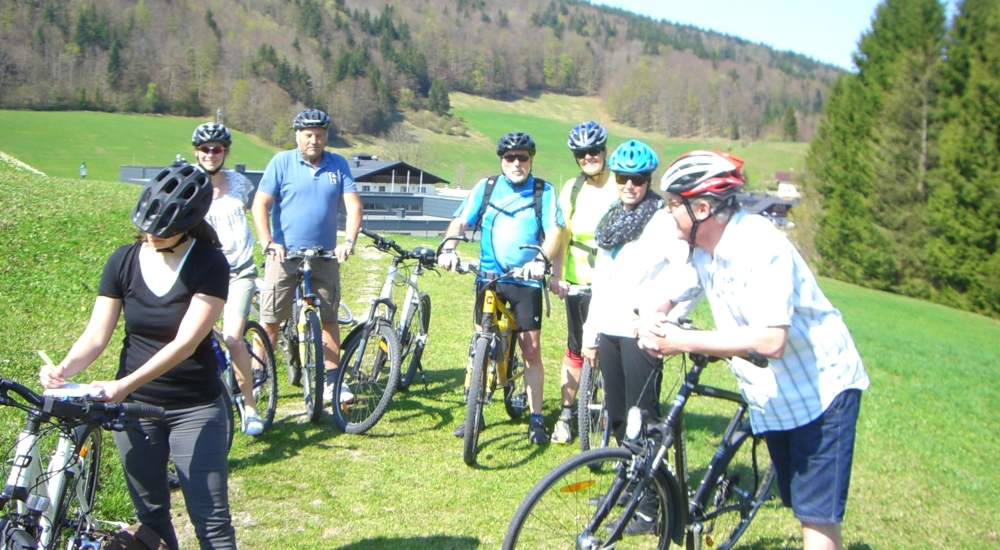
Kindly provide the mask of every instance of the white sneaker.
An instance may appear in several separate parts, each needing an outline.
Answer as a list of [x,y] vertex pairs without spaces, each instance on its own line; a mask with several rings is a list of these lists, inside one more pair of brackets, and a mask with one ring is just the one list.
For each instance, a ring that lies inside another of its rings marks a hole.
[[345,384],[341,384],[340,397],[340,402],[343,404],[353,404],[355,401],[355,395],[350,391],[349,387]]
[[243,417],[243,434],[250,436],[255,436],[260,434],[265,429],[261,418],[255,414],[250,414]]

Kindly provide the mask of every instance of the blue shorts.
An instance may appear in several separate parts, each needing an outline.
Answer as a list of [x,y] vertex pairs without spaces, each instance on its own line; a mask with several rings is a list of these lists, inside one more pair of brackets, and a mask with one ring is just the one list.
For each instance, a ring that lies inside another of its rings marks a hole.
[[843,520],[847,501],[861,391],[853,389],[840,393],[820,416],[808,424],[787,431],[772,431],[764,433],[770,454],[776,469],[776,479],[783,504],[792,508],[795,516],[801,522],[819,524],[840,524]]

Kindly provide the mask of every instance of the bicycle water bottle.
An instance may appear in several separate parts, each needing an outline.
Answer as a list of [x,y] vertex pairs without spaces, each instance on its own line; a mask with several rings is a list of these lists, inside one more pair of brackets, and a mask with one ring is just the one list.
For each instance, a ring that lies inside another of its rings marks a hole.
[[221,374],[228,366],[228,353],[223,351],[217,339],[213,335],[212,340],[212,346],[219,364],[219,373]]

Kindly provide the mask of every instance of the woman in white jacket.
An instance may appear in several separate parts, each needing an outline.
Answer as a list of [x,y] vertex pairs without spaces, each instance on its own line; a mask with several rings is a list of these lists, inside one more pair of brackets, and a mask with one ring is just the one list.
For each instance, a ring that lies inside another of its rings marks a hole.
[[[583,332],[583,355],[593,363],[597,357],[604,382],[605,398],[611,430],[619,442],[623,439],[628,408],[635,405],[659,415],[659,392],[662,375],[662,361],[639,349],[634,331],[635,308],[646,305],[654,296],[653,288],[663,282],[656,280],[670,262],[686,262],[688,251],[687,244],[678,239],[674,219],[663,207],[663,199],[649,190],[652,172],[656,167],[656,155],[646,144],[633,140],[623,144],[612,154],[609,165],[614,172],[619,196],[597,227],[595,238],[599,248],[593,278],[590,311]],[[694,304],[681,304],[672,311],[672,318],[688,315]]]

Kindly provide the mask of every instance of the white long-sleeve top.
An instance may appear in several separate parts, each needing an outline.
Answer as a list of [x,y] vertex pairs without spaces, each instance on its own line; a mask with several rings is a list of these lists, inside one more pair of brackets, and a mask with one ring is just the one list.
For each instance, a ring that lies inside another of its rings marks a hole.
[[[582,347],[596,348],[597,335],[601,333],[609,335],[630,337],[634,335],[635,308],[650,305],[655,297],[663,296],[662,286],[671,284],[663,275],[665,267],[674,262],[686,263],[689,250],[688,244],[678,238],[677,226],[671,213],[660,209],[649,221],[638,239],[611,250],[599,249],[595,264],[592,286],[592,296],[586,322],[583,329]],[[688,315],[697,303],[698,298],[676,305],[669,315],[670,321]]]

